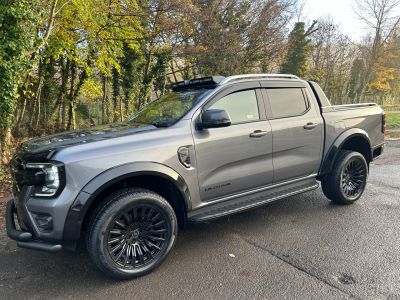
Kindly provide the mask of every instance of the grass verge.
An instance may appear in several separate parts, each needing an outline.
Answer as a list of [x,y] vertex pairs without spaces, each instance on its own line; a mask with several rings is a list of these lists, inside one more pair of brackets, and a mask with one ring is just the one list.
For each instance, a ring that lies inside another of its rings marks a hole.
[[387,118],[386,121],[387,128],[391,129],[394,128],[400,128],[400,111],[386,111]]

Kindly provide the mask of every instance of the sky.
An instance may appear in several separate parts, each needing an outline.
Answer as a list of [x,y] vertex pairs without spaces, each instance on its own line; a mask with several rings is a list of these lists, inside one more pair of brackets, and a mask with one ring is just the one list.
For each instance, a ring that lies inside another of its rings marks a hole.
[[342,32],[350,36],[354,40],[361,40],[363,36],[365,36],[367,29],[362,21],[358,19],[353,9],[353,0],[305,0],[306,4],[304,13],[310,20],[317,19],[324,16],[331,16],[335,23],[337,23]]

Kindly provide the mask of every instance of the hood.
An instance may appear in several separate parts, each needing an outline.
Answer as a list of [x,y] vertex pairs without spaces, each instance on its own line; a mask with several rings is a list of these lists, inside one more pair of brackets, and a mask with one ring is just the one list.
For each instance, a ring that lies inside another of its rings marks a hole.
[[123,123],[112,124],[106,125],[102,125],[80,130],[71,131],[35,138],[20,145],[17,150],[17,155],[23,158],[28,156],[35,159],[50,158],[54,152],[60,149],[77,145],[108,139],[134,134],[140,132],[157,129],[158,128],[152,125],[132,123],[125,122]]

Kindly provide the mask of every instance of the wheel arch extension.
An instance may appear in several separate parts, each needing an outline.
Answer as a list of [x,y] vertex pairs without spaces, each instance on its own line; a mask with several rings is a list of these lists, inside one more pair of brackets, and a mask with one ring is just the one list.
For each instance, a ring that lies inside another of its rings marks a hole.
[[[136,162],[118,166],[107,170],[92,179],[78,194],[70,208],[64,226],[63,239],[66,244],[74,244],[80,237],[82,231],[88,223],[88,219],[93,215],[98,207],[102,205],[102,200],[116,188],[121,188],[138,185],[137,187],[147,188],[155,192],[158,192],[168,200],[177,214],[180,226],[185,227],[187,211],[191,211],[190,193],[187,185],[182,177],[174,170],[164,165],[153,162]],[[166,198],[166,195],[175,196]]]
[[367,132],[361,129],[357,128],[352,128],[345,131],[338,136],[329,149],[327,154],[324,159],[321,165],[319,175],[319,179],[332,171],[335,161],[338,155],[341,150],[350,150],[360,152],[365,158],[368,164],[372,161],[373,156],[371,142]]

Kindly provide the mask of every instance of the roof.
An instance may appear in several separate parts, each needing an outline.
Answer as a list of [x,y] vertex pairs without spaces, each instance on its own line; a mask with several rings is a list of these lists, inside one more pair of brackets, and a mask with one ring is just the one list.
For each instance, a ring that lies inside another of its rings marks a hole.
[[190,89],[201,88],[212,88],[236,81],[246,80],[251,79],[295,79],[299,80],[300,78],[294,75],[288,74],[243,74],[237,75],[227,77],[221,76],[211,76],[182,81],[172,84],[172,90],[175,91]]

